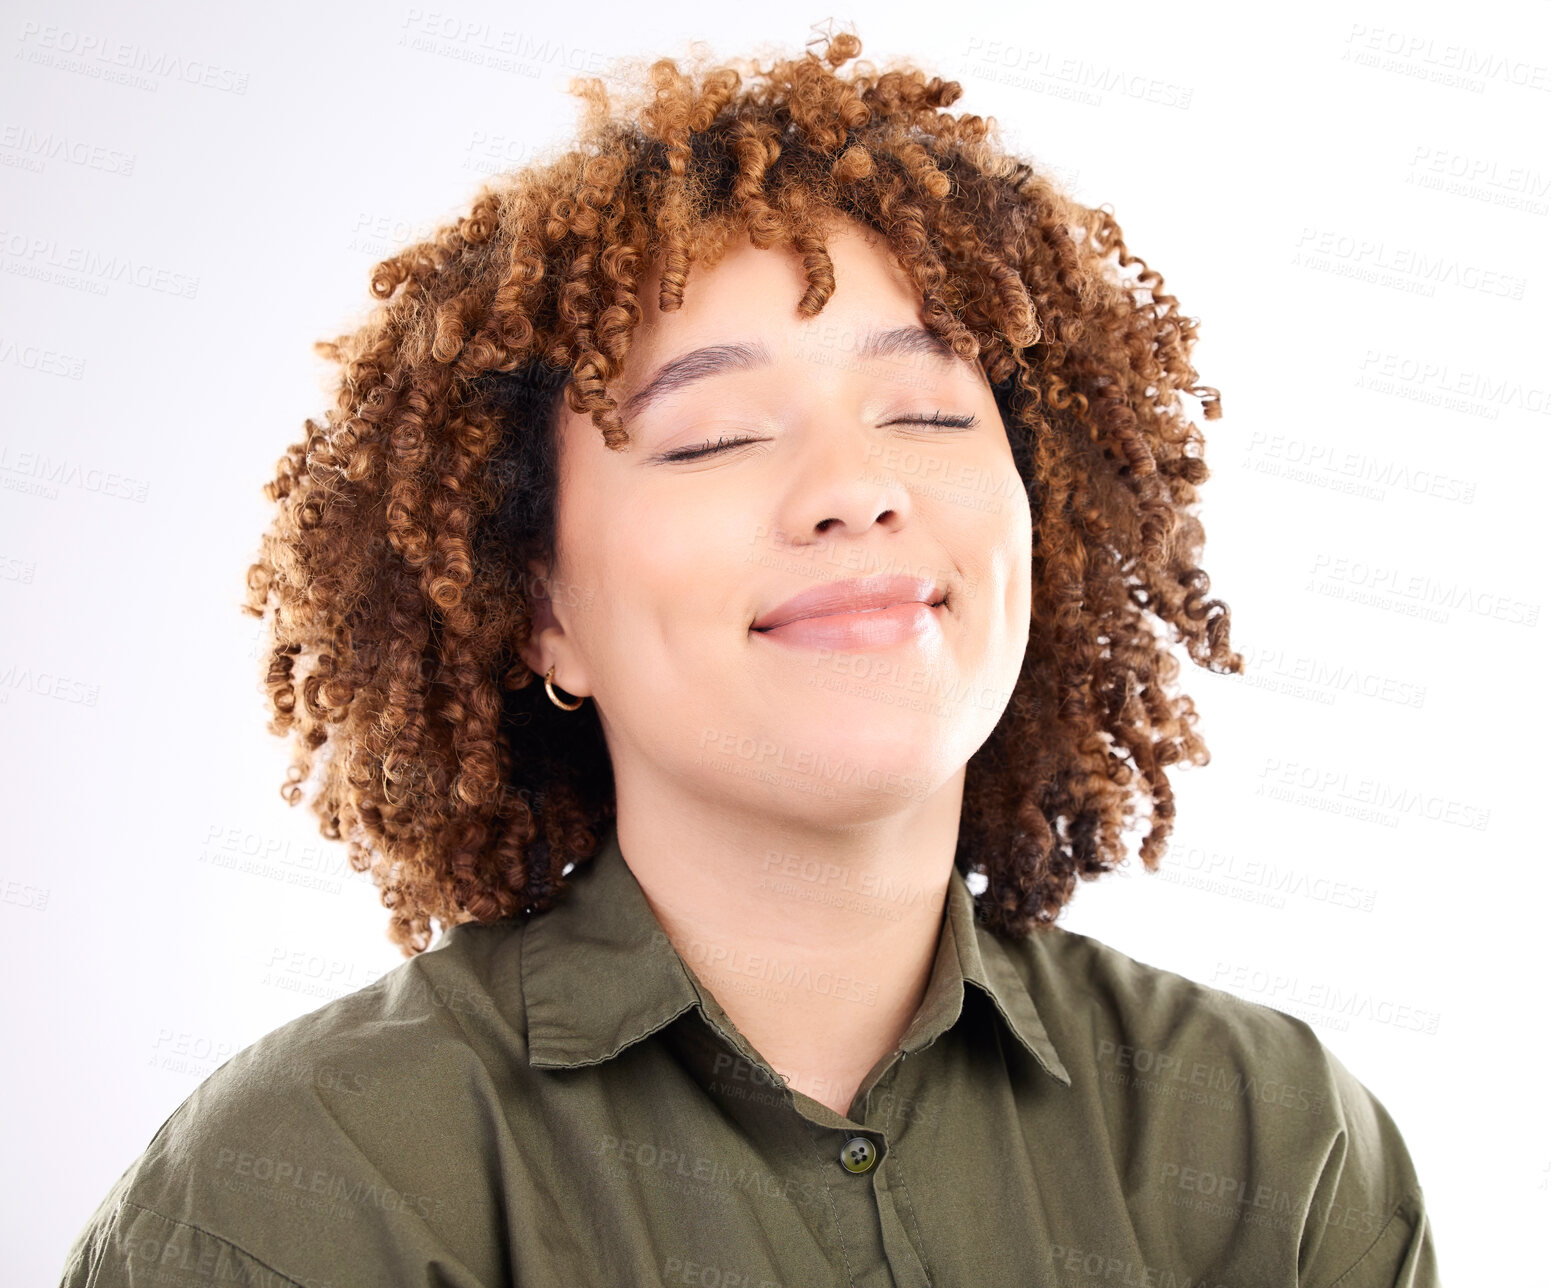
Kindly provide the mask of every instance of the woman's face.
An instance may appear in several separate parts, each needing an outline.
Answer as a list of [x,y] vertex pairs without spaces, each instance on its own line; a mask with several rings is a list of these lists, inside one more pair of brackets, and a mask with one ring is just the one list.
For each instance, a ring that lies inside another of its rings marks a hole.
[[[870,332],[921,328],[919,297],[869,229],[847,220],[828,236],[837,288],[818,316],[804,320],[795,307],[806,286],[796,253],[737,244],[714,268],[693,271],[679,312],[659,312],[655,270],[642,284],[643,317],[614,390],[632,444],[612,453],[588,418],[560,405],[557,561],[537,608],[528,661],[541,675],[554,661],[556,687],[596,702],[622,801],[647,799],[840,823],[893,814],[950,785],[997,724],[1021,667],[1029,635],[1031,511],[984,371],[918,337],[887,357],[865,357],[861,342]],[[759,629],[792,596],[858,579],[884,590],[895,608],[810,617],[802,627]],[[695,350],[736,344],[753,355],[719,361]],[[973,417],[970,427],[914,422]]]

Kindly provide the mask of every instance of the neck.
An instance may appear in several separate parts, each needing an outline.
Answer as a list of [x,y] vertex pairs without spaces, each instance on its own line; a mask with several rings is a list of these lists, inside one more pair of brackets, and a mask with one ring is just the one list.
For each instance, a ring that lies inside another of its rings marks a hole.
[[620,849],[660,924],[680,955],[756,1052],[796,1090],[846,1116],[867,1073],[898,1043],[925,996],[940,937],[962,802],[963,770],[943,789],[907,810],[878,820],[826,829],[798,819],[707,815],[655,786],[638,799],[620,791],[617,830]]

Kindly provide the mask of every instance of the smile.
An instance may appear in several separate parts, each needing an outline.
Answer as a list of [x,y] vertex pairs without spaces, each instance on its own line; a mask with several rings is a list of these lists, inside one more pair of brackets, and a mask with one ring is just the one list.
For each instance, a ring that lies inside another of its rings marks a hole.
[[942,616],[946,611],[943,601],[933,605],[915,601],[873,610],[837,613],[806,617],[772,628],[754,630],[750,633],[787,646],[803,648],[826,648],[845,651],[872,651],[908,644],[918,644],[942,637]]

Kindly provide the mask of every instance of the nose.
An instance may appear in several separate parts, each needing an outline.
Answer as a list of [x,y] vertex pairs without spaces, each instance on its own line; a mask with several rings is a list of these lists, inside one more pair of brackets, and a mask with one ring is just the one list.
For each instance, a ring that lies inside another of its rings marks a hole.
[[889,454],[882,450],[878,435],[862,424],[842,425],[837,421],[818,427],[805,448],[799,474],[800,482],[790,491],[781,528],[799,540],[845,532],[860,535],[879,523],[892,532],[905,523],[912,512],[912,498],[896,467],[889,464]]

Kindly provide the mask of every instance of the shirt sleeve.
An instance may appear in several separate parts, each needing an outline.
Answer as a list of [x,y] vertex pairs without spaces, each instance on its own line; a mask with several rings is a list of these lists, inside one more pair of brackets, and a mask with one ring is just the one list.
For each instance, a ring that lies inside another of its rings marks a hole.
[[[279,1288],[305,1288],[223,1238],[194,1226],[179,1223],[121,1197],[122,1180],[103,1202],[70,1247],[59,1288],[165,1288],[170,1284],[231,1283]],[[320,1284],[307,1288],[330,1288]]]
[[1385,1223],[1374,1242],[1358,1261],[1331,1283],[1330,1288],[1438,1288],[1439,1282],[1431,1224],[1419,1189],[1401,1201]]
[[1298,1282],[1301,1288],[1440,1288],[1432,1226],[1421,1187],[1403,1137],[1382,1103],[1327,1050],[1333,1105],[1341,1115],[1341,1123],[1316,1186],[1300,1245]]
[[509,1282],[495,1150],[485,1146],[492,1114],[479,1112],[464,1096],[479,1058],[461,1032],[462,1014],[450,1015],[454,999],[470,1007],[468,987],[453,983],[436,1004],[409,990],[425,985],[423,969],[392,977],[405,998],[383,997],[388,987],[363,989],[291,1021],[239,1052],[208,1076],[171,1114],[97,1208],[68,1251],[61,1288],[205,1288],[217,1283],[276,1288],[352,1288],[356,1284],[441,1283],[468,1287]]

